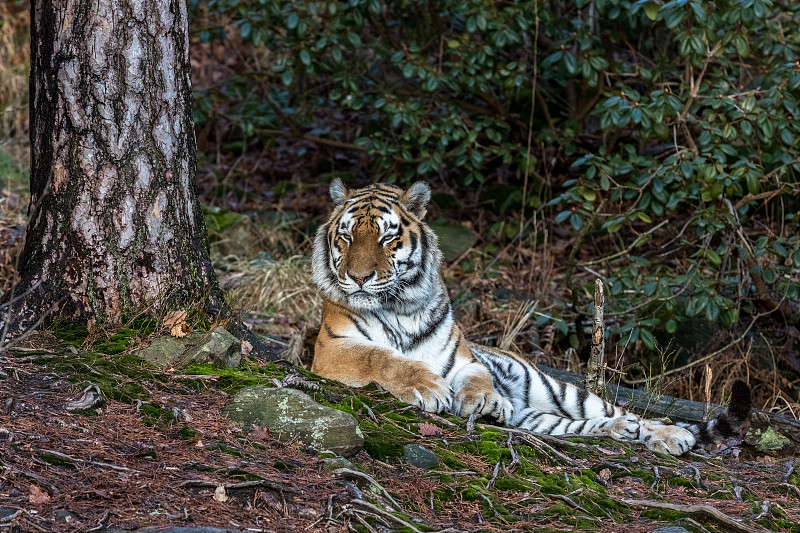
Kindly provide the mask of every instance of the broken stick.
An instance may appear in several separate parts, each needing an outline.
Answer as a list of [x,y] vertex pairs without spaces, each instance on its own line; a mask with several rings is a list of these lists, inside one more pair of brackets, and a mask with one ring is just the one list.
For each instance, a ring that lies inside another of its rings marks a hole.
[[590,358],[587,365],[588,369],[586,374],[585,387],[588,391],[603,398],[605,392],[604,359],[604,305],[603,282],[598,277],[595,281],[593,325],[592,340]]

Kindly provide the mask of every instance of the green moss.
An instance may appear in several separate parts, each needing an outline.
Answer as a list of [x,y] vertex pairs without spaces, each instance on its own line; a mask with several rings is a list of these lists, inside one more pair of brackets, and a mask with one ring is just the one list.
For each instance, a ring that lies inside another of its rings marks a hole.
[[248,218],[248,216],[229,211],[216,207],[203,207],[203,212],[210,235],[211,234],[225,230],[227,228]]
[[365,437],[364,442],[364,450],[372,457],[379,460],[386,460],[387,458],[400,457],[404,454],[403,447],[407,440],[400,441],[397,435],[385,429],[386,425],[380,427],[370,422],[365,421],[360,425]]
[[139,413],[142,419],[143,423],[152,427],[163,428],[173,420],[173,413],[171,409],[168,409],[155,402],[150,402],[141,405],[139,409]]
[[297,466],[291,462],[287,461],[277,461],[273,463],[273,467],[279,471],[287,474],[292,473],[296,470]]
[[476,442],[477,453],[489,463],[495,464],[504,457],[510,459],[511,455],[510,451],[507,447],[502,447],[493,441],[484,439],[482,434],[482,439]]
[[134,355],[126,353],[111,356],[98,353],[82,353],[76,358],[62,359],[54,363],[57,370],[66,372],[70,374],[70,381],[77,383],[91,382],[97,384],[105,395],[110,398],[125,403],[131,403],[135,400],[145,400],[149,398],[149,393],[142,383],[154,380],[154,369]]
[[215,387],[229,394],[233,393],[244,387],[259,385],[273,386],[272,378],[282,379],[287,374],[286,370],[272,363],[262,366],[247,364],[238,369],[223,368],[212,364],[200,364],[194,363],[185,368],[184,375],[191,375],[216,376],[217,379],[213,383]]
[[574,510],[568,506],[564,502],[558,501],[546,509],[542,511],[542,514],[546,516],[559,516],[570,517],[574,515]]
[[80,416],[89,417],[97,417],[99,414],[97,410],[93,408],[89,408],[91,409],[84,409],[73,411],[73,413]]
[[242,457],[245,455],[242,451],[232,447],[224,443],[216,443],[205,446],[206,450],[217,450],[232,456],[238,457]]
[[683,477],[678,476],[670,477],[668,483],[671,485],[680,486],[688,488],[697,489],[696,481],[688,479]]
[[65,321],[53,325],[50,332],[65,345],[77,346],[81,346],[88,336],[88,331],[85,326]]
[[642,512],[641,516],[663,521],[674,521],[685,517],[687,513],[666,509],[649,509]]
[[93,346],[93,350],[108,355],[114,355],[122,353],[128,346],[131,340],[136,335],[133,329],[123,328],[106,340],[97,342]]
[[186,425],[180,429],[178,433],[179,437],[183,440],[193,440],[199,436],[199,432],[190,426]]
[[500,490],[515,491],[522,492],[531,490],[532,486],[530,483],[519,477],[510,475],[499,477],[495,482],[496,489]]
[[234,480],[245,481],[257,481],[265,479],[257,475],[237,468],[233,468],[221,472],[229,478]]
[[455,470],[461,470],[466,468],[466,464],[462,461],[458,459],[456,455],[448,451],[444,450],[440,450],[437,454],[445,465]]
[[66,468],[75,469],[75,465],[70,461],[60,456],[53,454],[45,452],[41,452],[37,454],[39,458],[48,463],[55,466],[66,467]]

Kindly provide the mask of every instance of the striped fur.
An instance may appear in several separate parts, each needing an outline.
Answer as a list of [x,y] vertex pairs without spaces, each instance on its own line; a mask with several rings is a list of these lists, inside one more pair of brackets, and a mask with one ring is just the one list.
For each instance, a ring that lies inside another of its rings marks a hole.
[[313,278],[324,298],[323,318],[312,368],[315,373],[356,387],[376,382],[400,399],[431,412],[447,411],[464,416],[473,414],[489,416],[505,424],[547,434],[601,435],[642,441],[653,450],[673,454],[685,453],[697,444],[712,442],[739,432],[751,408],[749,389],[740,381],[734,387],[731,407],[717,419],[698,425],[673,425],[642,419],[581,389],[546,376],[524,359],[507,352],[467,342],[454,319],[448,294],[439,273],[441,258],[436,236],[423,221],[431,190],[419,182],[406,191],[390,184],[377,184],[350,192],[337,178],[331,185],[331,195],[336,205],[328,222],[319,229],[314,242]]

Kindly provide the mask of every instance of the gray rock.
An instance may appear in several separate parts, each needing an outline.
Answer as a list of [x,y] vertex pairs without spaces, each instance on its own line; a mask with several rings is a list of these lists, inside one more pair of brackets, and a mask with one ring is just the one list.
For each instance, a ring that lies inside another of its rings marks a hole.
[[285,442],[298,439],[306,445],[319,451],[329,451],[342,456],[352,456],[362,448],[364,439],[355,417],[342,411],[321,405],[304,393],[293,389],[285,388],[276,389],[259,386],[243,388],[235,394],[232,402],[223,411],[231,420],[247,428],[257,425],[265,425],[272,435]]
[[76,514],[66,510],[60,510],[55,513],[54,517],[56,522],[60,523],[71,524],[80,523],[80,517]]
[[195,331],[182,338],[177,338],[167,335],[157,338],[148,346],[138,351],[138,356],[157,366],[183,367],[193,363],[213,363],[228,368],[235,368],[239,366],[242,359],[240,341],[223,328],[218,327],[209,332]]
[[15,514],[19,509],[3,507],[0,507],[0,519],[2,519],[6,518]]
[[323,459],[323,470],[328,471],[333,471],[342,468],[353,469],[355,468],[352,462],[347,459],[343,457],[332,457]]
[[663,527],[655,530],[651,533],[692,533],[683,527],[679,526],[669,526]]
[[435,454],[423,446],[415,443],[411,443],[404,446],[404,459],[410,464],[419,468],[430,468],[439,464],[440,460]]
[[458,224],[444,223],[433,223],[429,225],[437,235],[439,246],[444,256],[445,261],[454,261],[475,244],[478,238],[478,234],[472,230]]

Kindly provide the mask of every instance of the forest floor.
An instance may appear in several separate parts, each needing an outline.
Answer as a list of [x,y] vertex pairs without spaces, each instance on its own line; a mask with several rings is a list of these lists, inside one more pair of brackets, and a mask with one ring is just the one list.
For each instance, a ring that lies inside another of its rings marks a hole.
[[[204,525],[246,531],[564,531],[651,532],[661,526],[676,525],[693,532],[800,531],[800,460],[761,453],[735,439],[711,451],[699,451],[677,458],[652,453],[639,444],[587,438],[547,438],[491,426],[480,419],[471,428],[463,418],[425,414],[374,389],[349,389],[288,365],[252,361],[237,371],[198,365],[180,370],[153,367],[129,352],[152,338],[152,328],[141,327],[92,343],[84,335],[63,331],[38,334],[2,356],[0,384],[0,508],[0,530],[12,533],[100,531],[108,527],[129,530],[143,527]],[[239,388],[257,384],[273,387],[290,372],[322,388],[307,391],[316,401],[354,414],[365,437],[364,449],[347,462],[312,451],[299,442],[280,442],[262,426],[246,432],[224,417],[221,410]],[[440,464],[428,469],[413,467],[403,457],[404,444],[419,443],[437,455]],[[76,413],[66,409],[90,385],[98,385],[106,401],[103,405]]]

